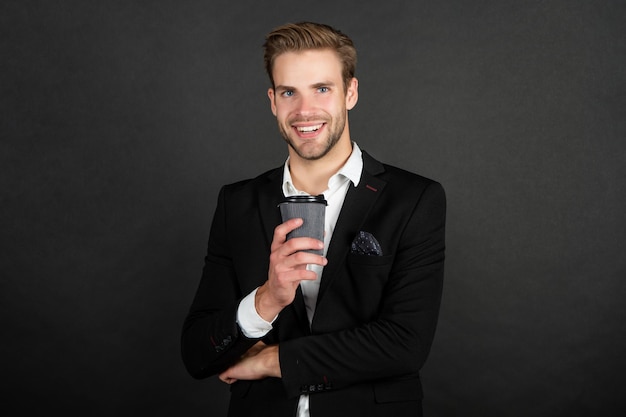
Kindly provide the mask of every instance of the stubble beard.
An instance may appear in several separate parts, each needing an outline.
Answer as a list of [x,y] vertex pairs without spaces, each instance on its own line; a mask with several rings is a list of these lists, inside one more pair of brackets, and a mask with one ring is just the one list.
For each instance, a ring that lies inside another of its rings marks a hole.
[[305,149],[297,147],[292,139],[291,134],[296,134],[289,130],[292,122],[290,120],[288,129],[278,122],[280,132],[286,142],[293,151],[302,159],[312,161],[321,159],[330,152],[339,141],[344,131],[346,122],[345,112],[341,112],[335,119],[336,123],[327,122],[325,126],[327,128],[333,128],[328,131],[328,135],[323,147],[319,152],[315,149],[307,152]]

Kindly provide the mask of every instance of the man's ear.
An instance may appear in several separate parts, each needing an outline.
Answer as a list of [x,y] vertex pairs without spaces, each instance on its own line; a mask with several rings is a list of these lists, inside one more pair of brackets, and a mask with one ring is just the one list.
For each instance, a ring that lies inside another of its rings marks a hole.
[[346,110],[350,110],[355,107],[358,101],[358,82],[357,78],[353,77],[350,81],[347,87],[346,96]]
[[269,100],[270,100],[272,113],[276,116],[277,112],[276,113],[275,96],[275,92],[274,88],[270,87],[267,92]]

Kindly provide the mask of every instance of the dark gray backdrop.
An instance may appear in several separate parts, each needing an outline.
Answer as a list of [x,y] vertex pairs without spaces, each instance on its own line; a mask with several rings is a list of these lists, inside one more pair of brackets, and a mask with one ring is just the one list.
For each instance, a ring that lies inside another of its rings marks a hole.
[[179,355],[179,330],[199,279],[209,227],[219,186],[279,165],[287,155],[268,105],[261,47],[266,31],[287,21],[312,20],[333,24],[352,36],[359,50],[360,102],[350,115],[354,140],[379,159],[442,181],[449,201],[446,281],[440,324],[431,356],[423,371],[427,416],[608,416],[624,410],[626,231],[625,223],[626,9],[623,1],[554,0],[293,2],[281,1],[2,1],[0,8],[1,133],[0,164],[1,307],[2,415],[78,415],[223,416],[228,389],[216,380],[194,381],[185,373]]

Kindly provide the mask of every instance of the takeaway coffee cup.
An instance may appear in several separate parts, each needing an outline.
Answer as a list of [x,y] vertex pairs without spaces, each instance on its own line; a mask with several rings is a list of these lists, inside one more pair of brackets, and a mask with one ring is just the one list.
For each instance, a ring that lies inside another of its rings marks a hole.
[[[293,218],[303,218],[303,225],[292,231],[287,235],[287,239],[298,237],[311,237],[324,242],[324,227],[325,211],[327,203],[323,195],[314,196],[302,195],[299,195],[286,198],[279,206],[283,222]],[[315,253],[321,255],[323,254],[323,249],[318,250],[308,250],[305,252]]]

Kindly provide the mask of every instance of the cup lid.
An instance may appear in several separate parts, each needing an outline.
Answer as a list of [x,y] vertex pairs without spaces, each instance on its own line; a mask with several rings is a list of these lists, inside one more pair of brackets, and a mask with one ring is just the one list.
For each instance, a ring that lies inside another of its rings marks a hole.
[[323,194],[315,196],[309,195],[300,195],[290,196],[285,198],[282,203],[317,203],[327,205],[327,201],[325,199]]

